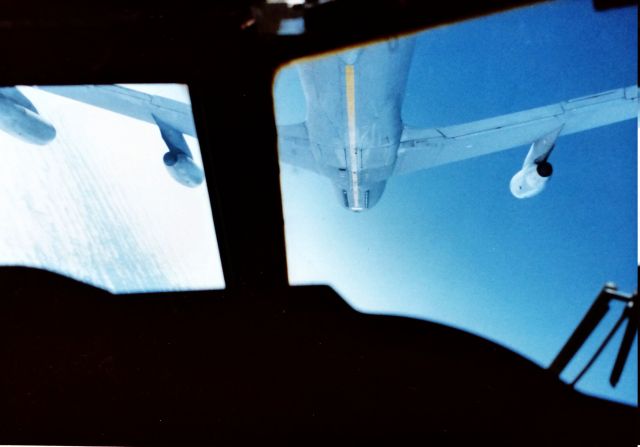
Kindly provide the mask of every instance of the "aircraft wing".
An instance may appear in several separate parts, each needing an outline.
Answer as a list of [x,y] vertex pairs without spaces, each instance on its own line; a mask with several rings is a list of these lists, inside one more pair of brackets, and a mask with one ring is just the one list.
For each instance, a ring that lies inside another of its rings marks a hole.
[[546,106],[468,123],[439,128],[421,129],[405,127],[400,144],[394,175],[403,174],[524,145],[529,145],[543,137],[559,129],[559,135],[566,135],[638,117],[638,86],[630,86]]
[[305,123],[298,124],[278,126],[278,137],[279,157],[282,162],[290,165],[315,172],[319,172],[317,168],[316,162],[312,154]]
[[196,132],[191,105],[160,96],[152,95],[118,85],[84,85],[82,86],[43,86],[38,88],[47,92],[62,96],[153,124],[157,126],[168,151],[163,157],[164,165],[171,176],[178,182],[187,187],[196,187],[204,182],[204,171],[193,161],[192,154],[184,138],[184,134],[196,137]]
[[82,86],[42,86],[36,87],[42,90],[105,109],[153,124],[157,124],[158,119],[167,125],[181,133],[195,137],[196,133],[191,106],[187,104],[164,97],[148,94],[117,85],[84,85]]

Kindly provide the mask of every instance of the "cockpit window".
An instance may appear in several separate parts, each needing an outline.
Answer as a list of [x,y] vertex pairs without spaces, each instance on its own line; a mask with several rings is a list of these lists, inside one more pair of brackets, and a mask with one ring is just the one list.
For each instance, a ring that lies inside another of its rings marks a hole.
[[[549,366],[607,281],[615,281],[622,292],[637,290],[637,30],[637,6],[595,12],[590,2],[553,2],[432,29],[421,33],[297,62],[278,71],[274,89],[290,284],[329,284],[357,309],[366,312],[409,316],[445,323],[489,338],[518,352],[545,368]],[[623,334],[620,330],[576,388],[592,395],[637,405],[637,337],[621,379],[614,389],[607,381]],[[605,320],[561,378],[570,383],[623,310],[612,304],[612,321]]]
[[211,289],[225,288],[205,178],[187,88],[182,85],[88,85],[82,86],[0,87],[0,265],[22,265],[51,270],[116,293]]

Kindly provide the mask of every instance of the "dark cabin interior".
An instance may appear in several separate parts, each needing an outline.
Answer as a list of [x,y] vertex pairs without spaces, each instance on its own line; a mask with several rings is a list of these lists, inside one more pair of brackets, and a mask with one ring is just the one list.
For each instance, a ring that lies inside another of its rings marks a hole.
[[[309,3],[294,10],[257,1],[64,3],[22,1],[1,5],[0,44],[4,60],[0,74],[0,85],[179,82],[189,84],[226,283],[226,290],[117,296],[53,273],[22,267],[0,267],[0,397],[0,444],[59,445],[220,445],[271,441],[283,444],[340,441],[366,443],[500,441],[516,445],[637,445],[638,409],[582,395],[524,357],[477,336],[439,324],[399,317],[366,315],[356,311],[327,286],[288,286],[272,92],[273,77],[279,66],[295,58],[529,4],[523,1],[449,2],[437,6],[416,0],[337,1]],[[298,36],[278,36],[274,30],[283,14],[304,14],[307,32]],[[616,7],[619,2],[594,2],[596,8]]]

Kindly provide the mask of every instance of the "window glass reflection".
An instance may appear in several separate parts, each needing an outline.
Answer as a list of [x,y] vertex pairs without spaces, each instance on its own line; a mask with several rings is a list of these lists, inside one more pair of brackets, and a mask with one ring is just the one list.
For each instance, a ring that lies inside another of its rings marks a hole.
[[205,179],[186,85],[104,85],[100,86],[31,87],[21,86],[0,88],[0,244],[0,264],[32,266],[54,271],[117,293],[225,288]]
[[[637,284],[637,9],[632,7],[597,13],[588,2],[558,2],[515,10],[293,64],[279,71],[274,88],[290,284],[330,284],[357,309],[368,312],[403,315],[438,321],[482,335],[519,352],[544,367],[549,365],[607,281],[615,281],[621,290],[632,292]],[[578,390],[637,405],[637,340],[619,385],[612,389],[606,378],[616,355],[613,347],[579,383]],[[603,324],[600,335],[610,330]]]

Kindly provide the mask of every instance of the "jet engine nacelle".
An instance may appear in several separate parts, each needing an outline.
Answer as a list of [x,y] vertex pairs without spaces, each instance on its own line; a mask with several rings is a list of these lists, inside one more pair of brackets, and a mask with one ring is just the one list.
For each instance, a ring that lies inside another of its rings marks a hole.
[[532,197],[540,193],[544,188],[553,171],[552,165],[547,161],[555,146],[555,142],[561,133],[564,125],[562,125],[536,140],[531,146],[524,161],[522,169],[515,174],[511,180],[510,185],[510,189],[513,195],[519,199],[523,199]]
[[541,162],[525,167],[516,173],[512,178],[510,182],[510,189],[512,193],[516,198],[523,199],[532,197],[540,193],[544,188],[553,171],[552,165],[546,161],[541,161]]
[[171,151],[164,154],[163,161],[170,175],[177,181],[183,185],[189,187],[195,187],[201,184],[204,179],[204,171],[194,163],[191,157],[184,153],[179,151]]
[[[17,138],[23,141],[31,144],[44,145],[52,141],[56,135],[56,131],[53,125],[38,114],[35,109],[31,110],[28,108],[12,99],[7,88],[7,94],[2,93],[4,89],[0,89],[0,129]],[[19,93],[14,87],[15,92]]]

